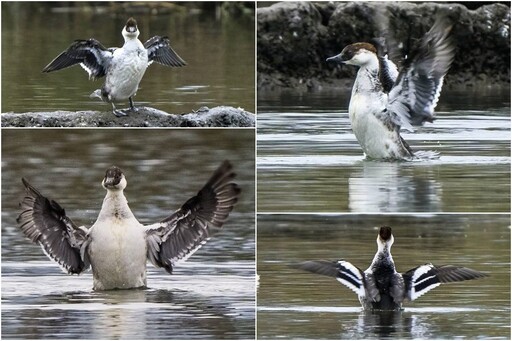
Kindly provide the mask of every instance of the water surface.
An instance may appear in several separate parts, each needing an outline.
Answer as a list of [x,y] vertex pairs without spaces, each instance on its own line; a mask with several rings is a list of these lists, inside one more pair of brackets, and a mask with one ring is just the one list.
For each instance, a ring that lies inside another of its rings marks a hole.
[[[139,39],[143,42],[155,35],[169,36],[173,49],[188,63],[184,68],[170,68],[154,63],[147,70],[134,99],[136,105],[150,106],[171,113],[187,113],[205,106],[231,105],[254,112],[254,45],[254,15],[230,16],[221,11],[195,9],[191,6],[167,5],[172,7],[170,14],[158,14],[158,6],[141,5],[133,6],[125,4],[123,8],[110,4],[72,7],[75,11],[58,10],[63,4],[50,6],[32,3],[12,2],[2,4],[2,112],[19,112],[65,110],[111,110],[111,105],[88,97],[92,92],[102,86],[104,78],[94,82],[89,80],[86,72],[79,66],[47,74],[40,73],[42,69],[76,39],[96,38],[106,47],[118,47],[123,45],[122,29],[130,15],[136,18],[141,35]],[[128,102],[119,104],[120,108],[127,107]]]
[[337,89],[302,93],[287,91],[271,93],[263,92],[258,94],[258,212],[508,212],[510,208],[510,89],[467,91],[444,90],[437,109],[437,121],[417,129],[415,133],[404,132],[402,135],[415,151],[435,151],[441,154],[439,159],[409,162],[385,162],[366,160],[352,132],[347,112],[350,90]]
[[[510,214],[496,215],[437,215],[433,214],[413,215],[266,215],[258,214],[258,338],[263,339],[410,339],[417,338],[440,339],[510,339]],[[424,263],[461,265],[490,274],[487,278],[457,283],[443,284],[412,302],[404,303],[404,312],[392,314],[379,314],[363,313],[356,294],[332,278],[293,269],[290,265],[309,260],[335,260],[344,259],[364,270],[368,267],[376,251],[377,226],[391,225],[395,239],[392,252],[398,272],[404,272]]]
[[[254,185],[254,129],[232,130],[167,130],[121,129],[113,130],[69,129],[2,129],[2,338],[21,339],[31,338],[100,339],[122,338],[145,339],[254,339],[255,302],[254,267],[255,258]],[[56,264],[45,257],[41,249],[23,237],[15,222],[24,193],[20,178],[25,177],[46,196],[57,201],[75,223],[90,227],[96,218],[106,191],[100,185],[106,168],[114,164],[122,168],[129,182],[125,192],[134,215],[144,224],[154,223],[168,216],[203,186],[216,168],[225,158],[231,161],[237,174],[236,181],[242,189],[241,198],[224,227],[186,262],[177,264],[173,276],[148,264],[148,290],[92,292],[92,276],[90,272],[77,276],[63,274]]]

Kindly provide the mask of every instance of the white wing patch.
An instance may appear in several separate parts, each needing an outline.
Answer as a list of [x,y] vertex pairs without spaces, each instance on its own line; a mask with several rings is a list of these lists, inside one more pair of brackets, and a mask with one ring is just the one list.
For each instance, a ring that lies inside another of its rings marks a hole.
[[408,294],[408,298],[412,301],[418,298],[429,291],[437,287],[441,284],[437,276],[434,265],[430,264],[425,264],[415,269],[411,279],[411,286],[410,290]]
[[360,297],[365,297],[365,289],[363,283],[363,275],[361,271],[356,267],[350,263],[342,260],[337,262],[338,275],[336,278],[338,281],[353,291]]

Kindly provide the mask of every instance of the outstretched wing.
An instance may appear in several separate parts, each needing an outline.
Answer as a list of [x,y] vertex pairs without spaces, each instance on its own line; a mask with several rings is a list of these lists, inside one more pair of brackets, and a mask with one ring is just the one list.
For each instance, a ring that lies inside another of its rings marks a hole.
[[356,293],[360,297],[365,297],[365,288],[364,286],[365,276],[364,272],[357,267],[348,262],[343,260],[335,261],[325,261],[309,261],[301,263],[296,266],[303,270],[326,276],[333,277],[341,283]]
[[458,266],[446,265],[437,267],[432,264],[424,264],[408,271],[402,275],[405,283],[405,292],[407,296],[406,298],[412,301],[443,283],[455,282],[485,277],[488,275],[468,268]]
[[26,196],[20,204],[21,212],[17,219],[18,224],[22,232],[34,243],[39,243],[47,256],[58,263],[64,271],[70,274],[78,274],[89,268],[89,263],[87,259],[81,255],[81,248],[87,238],[87,229],[83,227],[78,227],[66,216],[65,211],[58,203],[45,197],[36,189],[32,186],[23,177],[22,181],[26,189]]
[[195,196],[191,198],[179,209],[169,217],[158,223],[146,227],[146,231],[148,250],[148,258],[155,266],[165,268],[167,272],[172,273],[173,266],[178,260],[188,258],[208,240],[212,226],[219,228],[224,224],[237,201],[240,191],[238,185],[232,182],[235,176],[230,163],[226,160],[215,172],[206,184]]
[[398,77],[395,85],[389,93],[387,108],[389,112],[395,113],[398,117],[397,124],[411,131],[413,125],[422,125],[425,121],[432,122],[434,118],[434,111],[439,98],[444,78],[454,58],[454,47],[451,41],[450,36],[452,25],[449,19],[445,16],[439,16],[431,29],[425,34],[416,50],[412,51]]
[[178,67],[185,66],[186,62],[174,51],[170,45],[170,41],[168,37],[154,36],[144,43],[144,47],[147,49],[149,62],[150,64],[154,61],[163,65],[174,67]]
[[90,80],[102,77],[106,75],[106,70],[112,58],[113,52],[114,49],[107,49],[98,41],[94,39],[87,40],[77,40],[45,67],[42,72],[50,72],[55,71],[75,65],[79,64],[88,72]]

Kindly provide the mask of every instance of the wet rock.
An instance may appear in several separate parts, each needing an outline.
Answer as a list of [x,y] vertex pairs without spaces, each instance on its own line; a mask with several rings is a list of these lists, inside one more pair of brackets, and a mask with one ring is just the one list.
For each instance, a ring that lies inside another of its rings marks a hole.
[[242,109],[225,106],[211,108],[203,107],[196,112],[182,115],[169,114],[165,112],[149,107],[139,107],[137,113],[131,113],[127,116],[123,117],[117,117],[110,112],[84,111],[73,112],[67,111],[43,112],[13,113],[2,113],[1,120],[2,127],[255,127],[255,115]]
[[258,86],[261,90],[283,87],[294,87],[313,89],[323,85],[351,86],[357,68],[326,63],[325,59],[340,52],[345,45],[360,41],[368,41],[375,37],[382,36],[384,28],[388,28],[395,38],[403,47],[402,54],[429,30],[438,14],[442,13],[448,15],[455,24],[452,31],[453,40],[456,45],[456,57],[445,80],[446,85],[503,84],[510,85],[510,7],[497,3],[482,6],[473,11],[460,4],[445,3],[369,2],[285,2],[258,9],[257,19],[258,27]]

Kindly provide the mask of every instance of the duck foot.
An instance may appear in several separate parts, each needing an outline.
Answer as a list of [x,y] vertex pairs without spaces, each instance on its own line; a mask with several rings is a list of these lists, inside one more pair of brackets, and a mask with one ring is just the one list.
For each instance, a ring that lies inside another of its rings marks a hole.
[[130,107],[125,109],[116,109],[116,108],[113,102],[111,103],[113,108],[113,114],[118,117],[121,117],[128,116],[129,111],[130,112],[134,112],[134,113],[138,112],[138,108],[135,107],[133,102],[132,97],[129,97],[129,103]]
[[123,117],[128,116],[128,113],[133,112],[131,113],[136,112],[134,113],[138,112],[138,109],[136,108],[128,108],[126,109],[117,109],[113,110],[113,114],[118,117]]
[[121,117],[128,116],[127,109],[117,109],[113,111],[113,114],[117,117]]

